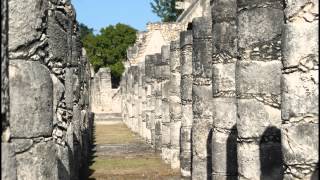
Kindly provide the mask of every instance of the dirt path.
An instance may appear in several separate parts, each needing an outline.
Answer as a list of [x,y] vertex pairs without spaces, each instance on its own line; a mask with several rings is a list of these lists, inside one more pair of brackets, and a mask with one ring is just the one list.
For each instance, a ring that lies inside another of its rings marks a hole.
[[180,179],[180,175],[178,171],[171,170],[169,166],[160,160],[160,155],[152,150],[149,145],[143,142],[138,136],[133,133],[122,123],[108,125],[96,124],[94,129],[95,137],[95,145],[93,149],[92,159],[90,169],[90,180],[96,179],[97,180],[176,180]]

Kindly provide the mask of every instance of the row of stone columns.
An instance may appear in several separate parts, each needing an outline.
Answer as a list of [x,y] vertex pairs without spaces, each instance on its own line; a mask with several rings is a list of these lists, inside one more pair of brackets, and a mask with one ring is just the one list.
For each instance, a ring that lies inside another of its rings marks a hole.
[[[242,1],[238,0],[222,1],[214,0],[211,4],[212,8],[211,17],[195,18],[187,31],[181,32],[179,40],[171,42],[169,47],[164,45],[160,54],[148,55],[143,63],[129,67],[125,77],[130,77],[137,73],[145,78],[145,82],[141,81],[142,103],[146,106],[139,109],[143,123],[138,124],[142,130],[138,133],[158,151],[162,152],[162,158],[174,168],[179,168],[183,177],[195,179],[314,179],[318,177],[318,124],[318,74],[318,16],[317,1],[298,1],[294,2],[272,1]],[[123,99],[127,107],[135,104],[132,100]],[[134,121],[125,119],[126,124],[131,128]],[[129,78],[124,78],[123,82],[132,83]],[[138,71],[131,71],[137,67]]]
[[[2,131],[2,143],[6,149],[2,149],[3,154],[2,167],[4,174],[1,179],[79,179],[88,175],[88,158],[91,141],[92,117],[89,101],[90,89],[90,68],[85,52],[81,46],[78,27],[75,17],[75,12],[70,1],[30,0],[22,1],[10,0],[7,5],[8,19],[1,19],[9,26],[3,33],[7,32],[9,41],[3,43],[8,54],[9,65],[1,68],[9,68],[9,79],[8,83],[10,100],[5,104],[10,106],[10,112],[7,108],[6,113],[11,115],[6,119],[7,125]],[[6,71],[2,71],[2,75],[7,75]],[[5,0],[0,3],[8,3]],[[2,63],[5,58],[1,57]]]

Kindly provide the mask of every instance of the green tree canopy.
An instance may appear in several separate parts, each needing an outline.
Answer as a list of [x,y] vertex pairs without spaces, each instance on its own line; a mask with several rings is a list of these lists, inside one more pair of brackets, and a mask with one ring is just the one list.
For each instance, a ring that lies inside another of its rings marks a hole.
[[[130,26],[123,24],[119,23],[114,26],[112,25],[101,29],[99,34],[95,35],[92,33],[87,33],[82,40],[84,48],[86,49],[88,57],[96,73],[100,67],[109,67],[111,70],[112,81],[113,87],[117,87],[121,78],[122,73],[123,73],[125,68],[123,63],[126,59],[126,52],[127,48],[135,43],[136,37],[136,30]],[[86,33],[86,30],[82,31]]]
[[176,0],[153,0],[150,4],[152,8],[152,12],[156,14],[161,18],[162,22],[169,22],[176,21],[176,20],[180,14],[181,14],[182,10],[177,10],[175,7]]
[[82,23],[79,24],[80,37],[81,39],[85,39],[83,38],[90,34],[93,34],[93,30],[95,30],[93,28],[89,28],[89,27]]

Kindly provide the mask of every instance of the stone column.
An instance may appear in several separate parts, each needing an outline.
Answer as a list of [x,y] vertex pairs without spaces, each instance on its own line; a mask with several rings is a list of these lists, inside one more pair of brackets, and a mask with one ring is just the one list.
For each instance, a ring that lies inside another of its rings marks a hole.
[[128,124],[127,124],[130,129],[132,130],[133,127],[132,127],[134,115],[133,112],[133,77],[132,68],[131,66],[128,70],[128,97],[127,101],[128,109]]
[[145,135],[146,127],[146,119],[145,115],[146,101],[145,82],[145,63],[143,62],[138,65],[139,69],[139,132],[140,136],[144,138],[146,141],[146,133]]
[[111,105],[112,107],[111,100],[111,88],[112,90],[111,83],[111,70],[108,68],[100,68],[98,72],[100,83],[99,81],[100,89],[100,101],[101,103],[99,109],[102,112],[111,112]]
[[157,58],[155,54],[154,55],[150,55],[151,63],[152,63],[151,74],[151,82],[148,90],[150,94],[150,101],[148,106],[150,107],[150,114],[148,118],[149,124],[150,122],[151,138],[151,145],[155,150],[156,146],[156,131],[155,133],[156,125],[156,102],[157,85],[156,74],[156,70]]
[[211,17],[202,17],[193,19],[192,24],[193,41],[192,64],[192,74],[193,78],[192,91],[192,102],[193,118],[191,138],[192,140],[192,179],[198,180],[207,179],[211,179],[211,145],[212,113],[211,102],[212,104],[212,54],[212,46]]
[[141,73],[141,67],[139,63],[137,66],[137,84],[138,88],[137,93],[137,108],[138,110],[137,115],[138,113],[137,119],[137,123],[138,127],[137,132],[140,136],[141,138],[142,136],[142,97],[141,88],[142,84]]
[[299,1],[286,1],[285,8],[285,19],[286,23],[284,29],[282,50],[283,58],[282,68],[283,68],[281,80],[282,84],[281,105],[282,125],[281,129],[282,137],[282,148],[285,168],[284,179],[319,179],[319,105],[317,100],[319,97],[319,36],[319,9],[319,1],[316,0],[308,1],[297,0]]
[[94,112],[98,112],[98,109],[101,103],[100,98],[100,91],[99,80],[97,72],[95,75],[94,73],[94,77],[92,83],[92,111]]
[[162,56],[161,64],[162,62],[161,69],[161,75],[162,83],[161,87],[162,93],[162,101],[160,109],[161,109],[161,156],[165,163],[170,163],[171,154],[170,147],[170,122],[169,107],[169,103],[168,99],[169,97],[168,93],[169,89],[169,85],[170,81],[169,82],[170,74],[170,68],[169,64],[170,58],[170,46],[162,46],[161,51],[161,58]]
[[192,31],[184,31],[180,33],[180,42],[181,54],[180,58],[181,70],[181,84],[180,82],[181,90],[182,114],[181,122],[180,141],[180,163],[181,173],[182,177],[191,177],[191,131],[193,118],[192,105],[192,80],[193,82],[192,73],[192,45],[193,41],[192,36]]
[[122,81],[123,81],[122,92],[122,114],[124,123],[127,124],[128,122],[128,102],[127,104],[128,100],[127,101],[128,97],[128,71],[125,71],[124,74]]
[[282,163],[282,155],[280,137],[281,116],[280,111],[280,86],[281,64],[281,34],[283,27],[283,1],[276,1],[272,0],[264,1],[239,1],[237,3],[238,45],[239,58],[236,65],[236,82],[237,104],[237,123],[238,136],[237,143],[239,179],[282,179],[283,174]]
[[171,161],[171,168],[175,169],[180,168],[180,139],[181,117],[181,100],[180,83],[181,79],[180,64],[180,40],[175,41],[171,42],[170,47],[170,75],[169,100],[170,122],[170,140],[171,158],[170,163]]
[[138,122],[139,118],[139,101],[138,97],[139,77],[139,71],[138,66],[131,66],[132,70],[133,79],[133,92],[132,96],[133,114],[132,124],[133,128],[132,127],[133,132],[138,133],[139,131],[139,126]]
[[9,110],[10,112],[9,81],[9,71],[8,66],[9,68],[8,49],[8,0],[2,0],[1,3],[1,120],[2,124],[1,143],[1,179],[6,180],[17,180],[17,169],[14,146],[10,142],[10,117]]
[[157,54],[159,53],[153,55],[154,60],[155,64],[155,71],[154,80],[155,78],[154,85],[154,91],[153,89],[154,95],[154,106],[155,112],[154,110],[155,115],[154,124],[154,146],[155,150],[160,152],[161,150],[161,139],[162,133],[161,135],[162,125],[162,114],[161,110],[162,104],[162,85],[163,83],[161,75],[161,65],[162,67],[161,58],[162,60],[161,54]]
[[146,117],[146,130],[147,142],[151,144],[153,142],[152,139],[152,122],[154,118],[154,107],[152,104],[153,95],[152,92],[153,77],[154,71],[154,64],[153,60],[154,60],[151,55],[147,55],[145,58],[145,66],[146,84],[145,88],[146,94],[146,107],[145,111]]
[[213,101],[212,107],[213,117],[212,146],[212,179],[237,179],[238,166],[237,157],[237,140],[236,117],[237,110],[236,103],[236,91],[235,76],[236,62],[238,54],[237,43],[237,28],[236,23],[237,7],[236,0],[226,2],[218,1],[214,1],[212,5],[212,56],[213,65],[212,68],[212,79],[213,83],[212,87]]

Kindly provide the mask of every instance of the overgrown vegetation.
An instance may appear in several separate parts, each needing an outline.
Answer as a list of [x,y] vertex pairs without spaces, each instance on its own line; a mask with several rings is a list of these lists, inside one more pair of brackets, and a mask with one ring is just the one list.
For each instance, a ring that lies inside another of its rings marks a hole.
[[96,73],[101,67],[110,67],[111,71],[112,84],[113,88],[118,87],[119,83],[121,79],[121,76],[124,71],[124,66],[123,62],[126,61],[126,49],[130,46],[134,44],[136,39],[136,32],[137,30],[125,24],[118,23],[115,26],[111,25],[101,29],[99,34],[94,34],[92,29],[83,24],[80,24],[80,34],[83,45],[87,52],[87,55]]
[[150,4],[152,8],[152,12],[156,14],[157,14],[157,16],[161,18],[162,22],[171,22],[175,21],[182,12],[182,10],[177,10],[175,7],[176,0],[153,0]]

